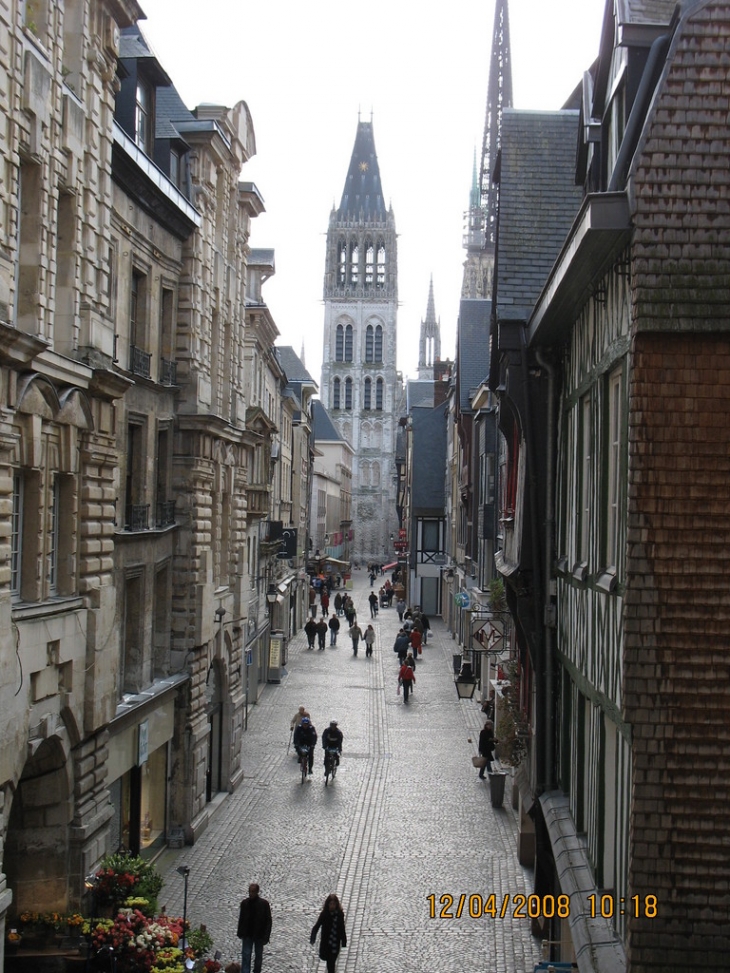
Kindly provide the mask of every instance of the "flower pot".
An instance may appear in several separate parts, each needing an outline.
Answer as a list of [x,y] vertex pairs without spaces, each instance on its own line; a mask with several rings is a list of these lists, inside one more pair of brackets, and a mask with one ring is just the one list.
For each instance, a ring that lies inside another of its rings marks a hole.
[[490,789],[491,803],[493,807],[500,808],[503,806],[504,795],[505,789],[505,785],[507,774],[503,772],[489,772],[488,774]]

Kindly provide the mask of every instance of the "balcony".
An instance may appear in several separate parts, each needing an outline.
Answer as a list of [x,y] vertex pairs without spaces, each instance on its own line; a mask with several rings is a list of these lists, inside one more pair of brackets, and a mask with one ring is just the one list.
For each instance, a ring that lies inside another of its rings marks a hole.
[[176,377],[177,363],[174,361],[169,361],[165,358],[161,358],[160,363],[160,371],[159,384],[166,386],[175,386],[177,383],[177,375]]
[[156,505],[156,528],[163,528],[171,525],[175,523],[175,502],[171,500],[167,501],[159,501]]
[[133,345],[130,348],[130,371],[135,375],[146,378],[150,378],[150,373],[151,356],[152,355]]
[[149,516],[150,504],[131,504],[126,507],[125,516],[125,525],[124,529],[127,531],[144,531],[149,529]]
[[268,515],[270,507],[270,500],[271,492],[269,487],[265,485],[249,485],[246,490],[248,514],[255,516],[263,516]]

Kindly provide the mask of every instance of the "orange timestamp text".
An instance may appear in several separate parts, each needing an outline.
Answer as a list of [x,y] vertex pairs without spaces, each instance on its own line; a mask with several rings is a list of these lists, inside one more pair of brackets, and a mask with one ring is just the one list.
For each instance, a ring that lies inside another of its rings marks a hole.
[[[551,895],[523,894],[496,894],[462,893],[453,895],[446,893],[439,896],[431,894],[426,896],[430,919],[490,918],[497,919],[569,919],[577,904],[575,895],[572,900],[568,894]],[[601,917],[627,916],[638,918],[656,918],[658,911],[657,897],[651,894],[620,897],[604,894],[581,897],[581,913],[592,918]]]

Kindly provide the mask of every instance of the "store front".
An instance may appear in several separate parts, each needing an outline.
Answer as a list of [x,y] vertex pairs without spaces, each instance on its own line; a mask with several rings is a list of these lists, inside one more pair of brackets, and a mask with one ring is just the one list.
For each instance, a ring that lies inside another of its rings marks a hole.
[[164,681],[153,699],[127,698],[110,725],[109,758],[109,791],[114,813],[110,823],[110,844],[112,848],[125,848],[135,855],[152,858],[163,846],[167,837],[168,775],[171,742],[174,734],[175,698],[178,689],[189,677],[184,676]]

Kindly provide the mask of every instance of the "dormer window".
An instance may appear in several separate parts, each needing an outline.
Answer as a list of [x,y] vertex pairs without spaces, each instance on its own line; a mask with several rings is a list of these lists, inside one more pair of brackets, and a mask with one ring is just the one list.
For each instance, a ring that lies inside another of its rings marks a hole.
[[138,146],[147,154],[151,154],[152,120],[152,91],[149,85],[142,78],[138,78],[136,88],[135,127],[135,140]]

